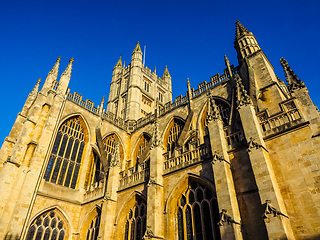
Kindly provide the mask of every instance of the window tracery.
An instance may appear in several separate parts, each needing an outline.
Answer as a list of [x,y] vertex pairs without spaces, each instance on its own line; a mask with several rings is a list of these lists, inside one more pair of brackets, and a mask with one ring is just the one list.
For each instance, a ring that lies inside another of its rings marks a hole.
[[219,234],[220,236],[219,230],[217,224],[218,215],[217,202],[213,194],[212,190],[205,186],[199,183],[194,181],[190,181],[189,186],[187,190],[181,197],[178,202],[177,217],[178,239],[181,240],[194,240],[192,239],[201,240],[213,240],[220,239]]
[[59,216],[55,211],[50,211],[41,215],[33,221],[29,228],[26,240],[64,240],[66,236],[66,232],[65,223]]
[[145,134],[143,134],[140,138],[137,144],[134,154],[134,158],[136,162],[137,163],[141,163],[141,161],[140,159],[142,155],[147,147],[148,143],[150,142],[151,138],[149,135]]
[[116,142],[118,141],[118,136],[117,138],[116,134],[112,134],[108,136],[103,140],[105,146],[105,150],[107,155],[107,159],[110,164],[110,162],[113,154],[114,154],[116,146]]
[[86,240],[96,240],[98,239],[99,231],[100,222],[101,218],[101,213],[99,209],[98,213],[91,222],[91,223],[88,229],[87,230]]
[[124,240],[141,240],[146,230],[146,217],[147,207],[145,201],[141,199],[138,199],[135,205],[130,211],[128,215],[126,223],[125,228]]
[[62,124],[58,131],[44,177],[45,181],[51,182],[57,184],[68,187],[75,188],[77,183],[78,175],[80,169],[82,157],[85,145],[85,132],[80,120],[80,116],[74,117],[67,120]]
[[172,153],[178,140],[184,125],[184,122],[178,119],[174,119],[170,124],[168,128],[164,143],[165,143],[165,148],[167,151]]

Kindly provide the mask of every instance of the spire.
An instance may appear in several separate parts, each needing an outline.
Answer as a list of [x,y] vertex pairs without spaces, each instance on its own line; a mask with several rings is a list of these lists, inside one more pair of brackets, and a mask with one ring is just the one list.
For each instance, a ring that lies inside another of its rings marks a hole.
[[237,39],[243,36],[249,34],[253,34],[245,28],[240,22],[241,21],[236,21],[236,39]]
[[136,46],[133,52],[133,53],[138,52],[142,53],[139,41],[138,41]]
[[49,75],[51,76],[56,80],[58,75],[59,67],[61,59],[61,57],[58,57],[55,64],[52,69],[48,74],[47,79]]
[[282,59],[281,57],[280,62],[284,70],[285,74],[286,80],[288,83],[288,85],[287,86],[290,92],[293,92],[300,89],[305,87],[305,85],[303,81],[299,79],[298,78],[297,76],[288,64],[286,60],[283,57]]
[[46,94],[52,88],[53,82],[57,80],[57,79],[61,57],[58,57],[55,64],[52,69],[48,74],[44,83],[41,91]]
[[37,81],[37,82],[34,87],[32,91],[31,91],[29,95],[36,95],[38,93],[40,82],[41,84],[41,79],[40,77]]
[[69,63],[67,67],[63,73],[62,72],[61,78],[65,76],[69,78],[71,77],[72,65],[74,61],[74,60],[72,57],[69,61]]
[[234,46],[237,52],[237,56],[239,63],[245,58],[251,55],[256,52],[260,51],[261,49],[255,37],[252,32],[251,32],[247,29],[238,21],[236,23],[236,34],[234,44]]
[[104,107],[105,97],[104,95],[100,104],[99,114],[102,115]]
[[67,90],[69,82],[71,77],[72,65],[75,59],[71,58],[68,65],[65,70],[62,74],[60,79],[58,89],[57,87],[57,92],[62,95],[64,95]]
[[122,60],[120,55],[119,59],[114,68],[122,68]]
[[170,77],[171,78],[170,74],[166,65],[165,68],[162,79],[164,79],[166,77]]

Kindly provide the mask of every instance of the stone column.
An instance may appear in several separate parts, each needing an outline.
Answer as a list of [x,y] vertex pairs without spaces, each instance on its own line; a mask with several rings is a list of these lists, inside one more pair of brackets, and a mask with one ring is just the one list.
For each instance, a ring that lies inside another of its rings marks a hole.
[[113,239],[114,233],[114,226],[116,214],[117,204],[117,191],[119,187],[120,175],[120,169],[121,171],[120,164],[121,166],[120,159],[119,142],[116,143],[116,149],[111,162],[110,163],[109,171],[106,190],[102,205],[101,219],[100,226],[99,235],[98,240],[108,240]]
[[220,215],[225,214],[231,217],[230,221],[225,221],[221,216],[220,227],[221,239],[232,240],[230,239],[242,240],[241,225],[239,208],[236,196],[232,173],[230,167],[230,162],[227,150],[227,145],[223,128],[223,123],[220,116],[219,111],[212,96],[209,96],[207,120],[212,154],[213,154],[213,158],[212,165],[218,203]]
[[[239,108],[239,112],[241,119],[244,132],[246,139],[249,144],[248,150],[251,163],[255,178],[262,204],[266,205],[267,200],[270,200],[273,207],[286,216],[287,212],[285,206],[277,181],[269,154],[266,148],[256,114],[252,104],[245,104]],[[288,218],[284,216],[279,216],[279,218],[273,218],[269,221],[266,222],[269,239],[294,239],[294,237],[290,222]]]
[[156,119],[154,125],[154,132],[151,145],[150,156],[150,177],[149,181],[147,185],[147,222],[146,220],[147,229],[143,239],[164,239],[164,217],[163,213],[164,205],[164,199],[163,178],[162,174],[163,174],[163,145],[159,138],[158,127],[158,119]]

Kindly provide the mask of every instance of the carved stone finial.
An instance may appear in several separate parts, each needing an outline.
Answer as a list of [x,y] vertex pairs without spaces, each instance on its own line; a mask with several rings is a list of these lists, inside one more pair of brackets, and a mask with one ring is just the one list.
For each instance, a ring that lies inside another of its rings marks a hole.
[[120,167],[120,144],[118,140],[115,144],[116,145],[115,148],[114,154],[112,156],[110,163],[110,167]]
[[103,96],[100,106],[102,110],[103,109],[105,100],[105,96]]
[[206,120],[208,123],[212,121],[213,120],[221,120],[220,112],[218,106],[216,104],[212,94],[210,90],[209,90],[207,95],[208,97],[208,107]]
[[217,224],[217,225],[222,226],[226,223],[229,225],[230,224],[236,224],[241,225],[241,224],[235,221],[232,217],[225,213],[227,213],[227,210],[223,209],[222,210],[220,214],[220,220]]
[[273,217],[283,216],[287,218],[289,218],[288,216],[282,213],[276,209],[271,205],[271,200],[266,200],[266,201],[263,205],[265,210],[262,216],[263,218],[266,222],[270,222],[270,220],[269,216],[273,215]]
[[236,97],[237,96],[236,100],[238,108],[238,109],[242,107],[242,106],[246,106],[252,104],[252,102],[250,98],[245,89],[241,79],[238,73],[234,75],[234,79],[236,83],[237,93]]
[[163,147],[163,146],[162,142],[160,138],[159,127],[158,118],[156,117],[153,124],[154,126],[153,136],[152,136],[150,149],[152,149],[158,147]]
[[288,89],[291,93],[302,88],[305,88],[305,85],[303,81],[299,79],[298,78],[297,76],[288,64],[286,60],[283,58],[281,58],[280,61],[281,64],[285,73],[286,80],[288,83],[287,88],[288,86]]

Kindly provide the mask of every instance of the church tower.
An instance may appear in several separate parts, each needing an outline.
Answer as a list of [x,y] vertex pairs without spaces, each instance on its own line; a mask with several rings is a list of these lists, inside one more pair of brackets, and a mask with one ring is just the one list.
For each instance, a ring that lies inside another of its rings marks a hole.
[[162,78],[158,77],[155,72],[151,72],[149,68],[143,65],[143,56],[139,41],[132,53],[131,62],[127,67],[123,65],[121,57],[119,59],[113,71],[112,81],[110,86],[110,90],[107,111],[112,113],[117,117],[126,121],[131,120],[135,121],[151,113],[155,105],[157,97],[159,100],[160,107],[164,107],[164,105],[172,100],[172,88],[171,77],[166,65],[166,67]]

